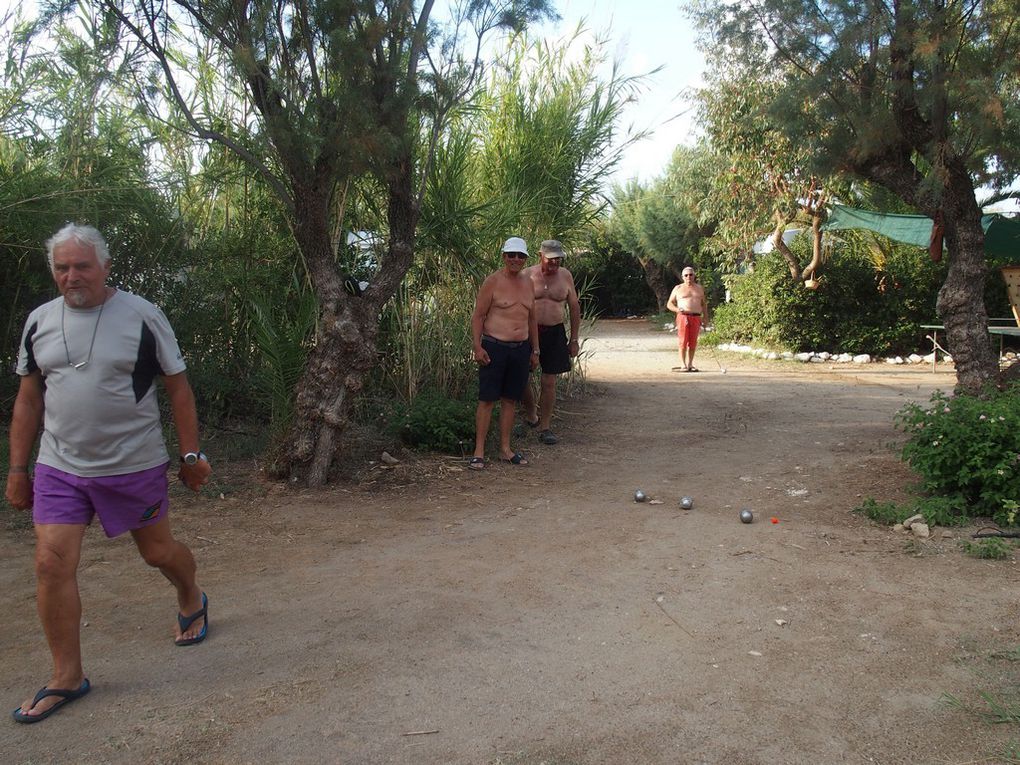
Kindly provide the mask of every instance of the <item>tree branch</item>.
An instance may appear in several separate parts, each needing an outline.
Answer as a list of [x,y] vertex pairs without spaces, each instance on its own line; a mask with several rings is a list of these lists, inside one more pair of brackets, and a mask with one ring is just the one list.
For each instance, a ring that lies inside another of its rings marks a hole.
[[182,93],[156,28],[158,14],[147,6],[141,6],[141,12],[149,29],[150,37],[123,12],[115,3],[107,1],[103,3],[156,59],[165,76],[172,100],[194,132],[197,137],[219,143],[249,163],[266,181],[286,206],[292,210],[294,206],[294,200],[282,179],[272,172],[264,162],[241,144],[226,134],[202,125],[195,116]]

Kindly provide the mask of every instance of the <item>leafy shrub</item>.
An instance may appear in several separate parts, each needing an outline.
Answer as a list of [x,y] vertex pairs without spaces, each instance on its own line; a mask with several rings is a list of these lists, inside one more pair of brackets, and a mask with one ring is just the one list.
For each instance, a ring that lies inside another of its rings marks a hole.
[[975,517],[989,516],[997,523],[1008,525],[1016,521],[1016,503],[1020,495],[1020,386],[1013,386],[1005,392],[990,391],[983,397],[968,395],[948,396],[940,391],[932,395],[928,408],[910,403],[896,415],[896,425],[909,436],[902,450],[903,459],[920,475],[929,502],[939,497],[947,513]]
[[473,448],[474,438],[476,401],[457,400],[439,392],[430,392],[416,396],[410,403],[397,405],[397,411],[391,422],[404,442],[412,446],[457,454],[461,448],[461,442],[468,442]]
[[596,243],[594,247],[576,261],[571,261],[570,268],[579,292],[585,314],[602,317],[623,316],[634,314],[643,314],[656,310],[656,296],[647,283],[640,263],[631,254],[604,243]]
[[[714,315],[715,327],[721,338],[798,351],[817,350],[880,354],[915,351],[923,338],[918,325],[935,320],[935,301],[945,267],[930,262],[917,248],[888,247],[877,254],[861,238],[845,237],[834,244],[816,290],[806,290],[801,282],[791,279],[787,263],[777,252],[758,257],[754,271],[731,279],[732,302],[719,306]],[[808,237],[798,237],[789,246],[802,262],[807,262]]]
[[1014,547],[1004,539],[996,537],[990,537],[971,542],[966,540],[962,545],[962,549],[966,554],[979,559],[1001,560],[1012,559]]
[[958,495],[950,496],[928,496],[917,499],[910,505],[911,515],[918,513],[922,514],[929,525],[950,526],[966,525],[970,515],[965,501]]
[[868,497],[854,511],[862,514],[876,522],[885,525],[893,525],[909,517],[900,506],[893,502],[885,502],[879,503],[875,499]]
[[931,526],[953,526],[962,525],[967,522],[965,507],[958,497],[924,497],[900,504],[893,502],[878,502],[872,498],[866,498],[863,503],[853,510],[882,525],[893,525],[917,514],[923,515],[926,523]]

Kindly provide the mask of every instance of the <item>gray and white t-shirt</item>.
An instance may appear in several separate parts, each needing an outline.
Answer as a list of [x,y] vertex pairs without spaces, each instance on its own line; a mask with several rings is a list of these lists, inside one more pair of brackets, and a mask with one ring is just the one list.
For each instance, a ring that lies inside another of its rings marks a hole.
[[[161,427],[155,382],[158,375],[172,375],[184,371],[186,367],[168,320],[159,308],[140,297],[117,290],[101,308],[76,309],[66,305],[62,296],[39,307],[28,316],[19,352],[16,373],[24,376],[39,370],[44,378],[44,428],[37,462],[83,477],[120,475],[152,468],[169,461]],[[88,361],[78,369],[73,365]]]

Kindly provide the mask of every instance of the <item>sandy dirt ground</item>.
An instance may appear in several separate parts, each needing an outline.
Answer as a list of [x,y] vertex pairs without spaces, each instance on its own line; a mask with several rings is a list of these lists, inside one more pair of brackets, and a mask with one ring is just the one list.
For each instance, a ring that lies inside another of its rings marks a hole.
[[[521,439],[530,467],[495,464],[476,474],[455,459],[404,457],[396,467],[366,466],[364,481],[319,491],[291,490],[261,481],[245,465],[219,471],[219,495],[176,503],[174,527],[196,553],[210,601],[210,639],[182,650],[172,645],[173,600],[167,583],[138,559],[130,543],[89,531],[82,563],[83,643],[92,694],[36,726],[0,722],[1,763],[461,763],[497,765],[620,763],[1002,763],[1020,740],[1017,725],[990,725],[940,700],[946,692],[975,705],[981,692],[1015,693],[1020,682],[1017,564],[964,556],[960,529],[917,543],[851,512],[864,498],[902,499],[911,476],[897,460],[892,416],[903,404],[954,384],[951,370],[767,363],[699,350],[700,374],[675,374],[675,338],[640,321],[601,322],[587,342],[589,394],[561,402],[555,447]],[[0,693],[11,710],[48,678],[48,654],[35,618],[31,531],[8,518],[0,570],[6,605],[0,627]],[[633,502],[639,487],[662,504]],[[738,522],[744,507],[756,513],[753,525]],[[683,494],[695,498],[690,512],[678,508]]]

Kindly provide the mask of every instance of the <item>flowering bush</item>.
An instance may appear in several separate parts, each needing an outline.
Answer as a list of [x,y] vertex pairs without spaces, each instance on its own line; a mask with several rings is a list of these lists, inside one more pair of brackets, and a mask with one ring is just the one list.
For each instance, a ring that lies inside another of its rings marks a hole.
[[[1020,386],[1014,386],[1006,392],[993,392],[984,397],[967,395],[949,396],[939,391],[933,395],[927,408],[910,403],[896,415],[896,425],[909,436],[902,452],[903,459],[920,475],[923,488],[930,498],[927,502],[939,505],[944,512],[947,507],[966,517],[990,517],[1002,525],[1012,525],[1016,520],[1016,504],[1020,496]],[[922,512],[927,501],[921,500]]]

